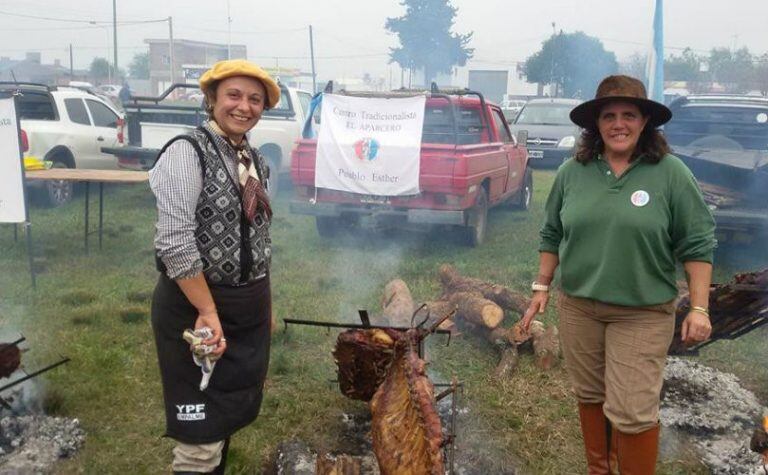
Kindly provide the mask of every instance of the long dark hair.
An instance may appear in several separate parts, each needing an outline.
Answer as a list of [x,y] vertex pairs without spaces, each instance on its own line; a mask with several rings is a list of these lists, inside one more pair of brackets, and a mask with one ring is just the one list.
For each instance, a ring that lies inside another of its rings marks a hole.
[[[641,133],[636,147],[631,158],[633,160],[642,155],[644,160],[654,164],[659,162],[671,150],[664,136],[661,131],[654,127],[648,122]],[[585,164],[604,152],[604,145],[596,124],[592,127],[583,130],[579,139],[574,157],[579,163]],[[644,117],[648,116],[643,113]]]

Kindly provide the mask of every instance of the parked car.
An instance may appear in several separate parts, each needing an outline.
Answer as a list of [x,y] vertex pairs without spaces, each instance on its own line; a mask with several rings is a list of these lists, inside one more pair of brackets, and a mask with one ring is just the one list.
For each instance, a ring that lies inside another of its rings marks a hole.
[[527,102],[526,100],[505,99],[500,105],[503,113],[508,123],[512,124],[519,113]]
[[[296,194],[289,207],[293,213],[315,216],[317,232],[323,237],[334,237],[345,229],[366,224],[394,227],[410,224],[425,225],[452,225],[465,235],[468,245],[479,246],[486,238],[488,208],[507,203],[527,211],[532,199],[533,181],[525,146],[525,131],[518,138],[511,134],[499,106],[486,101],[479,92],[466,91],[459,93],[434,92],[427,95],[420,156],[419,185],[421,192],[413,196],[373,196],[315,187],[317,138],[304,138],[297,143],[291,162],[291,176]],[[390,97],[385,93],[377,93],[374,97]],[[361,93],[369,98],[372,93]]]
[[675,154],[685,162],[694,174],[705,192],[705,197],[713,210],[720,240],[735,232],[751,235],[768,232],[768,98],[757,96],[733,95],[691,95],[674,100],[669,106],[673,113],[672,119],[664,128],[665,134]]
[[582,102],[576,99],[554,98],[542,98],[529,100],[522,109],[511,126],[513,133],[519,130],[528,130],[528,136],[527,145],[531,166],[535,168],[558,167],[566,159],[573,155],[580,132],[579,128],[570,121],[569,115],[571,110]]
[[117,99],[122,88],[122,85],[112,84],[105,84],[98,86],[97,91],[113,99]]
[[[97,96],[76,88],[47,86],[42,84],[7,82],[0,82],[0,91],[18,93],[18,114],[23,135],[27,137],[28,151],[24,154],[50,163],[56,168],[117,169],[117,161],[114,156],[100,152],[102,146],[115,146],[122,143],[124,122],[122,114],[106,101]],[[44,197],[51,206],[58,206],[70,200],[72,195],[72,183],[63,181],[44,181],[35,186],[35,191],[44,193]]]
[[[135,170],[147,170],[153,166],[160,148],[173,137],[188,132],[199,125],[208,117],[202,105],[202,96],[193,96],[191,91],[186,93],[187,98],[196,97],[187,101],[164,101],[182,86],[173,86],[158,97],[134,96],[130,102],[124,105],[126,114],[129,141],[126,146],[118,147],[105,146],[102,150],[117,157],[120,168]],[[258,124],[248,135],[249,143],[262,152],[268,163],[271,172],[270,191],[272,195],[277,193],[281,174],[287,177],[290,167],[290,154],[295,142],[301,135],[302,128],[311,97],[308,92],[291,88],[281,84],[281,100],[275,107],[264,112]],[[184,85],[184,89],[190,89],[189,85]]]

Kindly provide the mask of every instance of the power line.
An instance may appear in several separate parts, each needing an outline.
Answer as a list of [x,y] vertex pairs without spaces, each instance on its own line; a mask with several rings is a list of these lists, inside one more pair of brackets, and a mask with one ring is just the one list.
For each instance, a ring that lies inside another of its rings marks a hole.
[[[240,31],[232,30],[231,33],[249,35],[276,34],[280,33],[297,32],[301,31],[302,32],[306,31],[305,27],[298,28],[275,30],[249,31]],[[219,29],[203,28],[187,26],[180,26],[181,29],[186,29],[206,32],[223,33],[229,33],[229,30],[223,29]]]
[[[31,52],[68,51],[68,47],[62,46],[60,47],[36,48],[29,47],[25,48],[0,48],[0,52]],[[101,46],[74,46],[74,49],[79,50],[103,50],[107,47],[103,45]],[[141,46],[120,46],[118,50],[136,50],[140,49],[147,50],[146,44]]]
[[[352,59],[369,58],[387,56],[389,55],[386,53],[379,53],[381,54],[353,55],[323,56],[315,56],[316,59]],[[260,55],[255,55],[251,56],[249,57],[264,59],[291,59],[295,60],[302,59],[310,59],[310,56],[292,56]]]
[[[49,17],[33,15],[15,13],[3,11],[0,11],[0,15],[10,16],[24,18],[42,20],[76,23],[99,24],[113,24],[113,21],[106,21],[84,20],[61,18]],[[159,19],[155,20],[137,20],[117,22],[118,25],[128,25],[141,24],[167,22],[167,19]]]

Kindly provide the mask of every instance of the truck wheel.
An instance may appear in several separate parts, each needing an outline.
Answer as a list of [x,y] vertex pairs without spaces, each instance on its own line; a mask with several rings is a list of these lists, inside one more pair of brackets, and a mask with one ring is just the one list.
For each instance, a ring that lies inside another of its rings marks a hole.
[[324,238],[333,238],[338,236],[341,227],[341,223],[340,219],[336,217],[320,216],[316,216],[316,225],[317,231],[320,236]]
[[476,198],[475,204],[470,211],[468,227],[464,230],[467,234],[467,243],[472,247],[480,246],[485,240],[487,229],[488,201],[487,194],[484,188],[481,186]]
[[[47,180],[45,184],[46,205],[53,208],[61,206],[71,201],[73,194],[73,184],[71,181],[59,180]],[[69,168],[65,163],[54,158],[52,168]]]
[[269,178],[269,184],[268,195],[270,199],[275,199],[278,193],[279,189],[279,169],[277,163],[274,158],[269,156],[265,156],[267,166],[268,166],[270,171]]
[[532,171],[530,168],[526,167],[522,188],[517,193],[513,201],[513,206],[517,209],[526,211],[530,209],[533,193],[533,182]]

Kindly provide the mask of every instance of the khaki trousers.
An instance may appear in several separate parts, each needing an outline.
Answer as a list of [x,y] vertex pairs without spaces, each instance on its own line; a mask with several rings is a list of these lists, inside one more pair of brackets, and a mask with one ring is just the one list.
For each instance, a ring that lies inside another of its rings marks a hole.
[[615,428],[624,433],[637,434],[658,425],[660,397],[667,351],[673,338],[675,301],[644,307],[629,307],[607,304],[591,299],[572,297],[561,292],[558,301],[561,340],[566,366],[573,383],[577,398],[582,403],[603,403],[603,411]]
[[189,444],[178,442],[176,446],[173,450],[174,459],[172,465],[173,472],[191,472],[208,473],[213,471],[220,464],[224,441],[205,444]]

